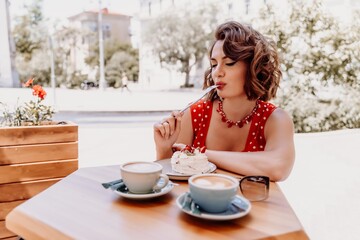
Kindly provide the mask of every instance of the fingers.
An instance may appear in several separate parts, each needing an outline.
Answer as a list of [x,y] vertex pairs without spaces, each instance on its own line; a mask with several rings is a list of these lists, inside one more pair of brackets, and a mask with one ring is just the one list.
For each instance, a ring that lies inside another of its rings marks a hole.
[[158,133],[162,136],[160,137],[164,137],[165,133],[165,129],[163,127],[162,123],[160,122],[156,123],[155,123],[153,127],[155,132],[156,133]]
[[174,130],[174,134],[178,135],[180,133],[181,127],[181,119],[182,121],[181,116],[183,115],[180,115],[176,117],[176,125]]
[[173,135],[177,124],[177,119],[173,117],[169,117],[171,118],[167,118],[164,123],[166,126],[168,122],[169,132],[170,130],[170,135]]
[[172,117],[177,118],[182,117],[184,113],[182,113],[179,111],[173,111],[171,114]]
[[162,136],[166,139],[170,139],[168,138],[172,135],[171,130],[170,123],[168,121],[164,121],[162,124],[164,131],[165,129],[164,134],[164,136]]
[[173,143],[172,150],[175,151],[180,151],[187,145],[180,143],[175,143],[174,145]]
[[[154,125],[154,130],[160,134],[162,138],[169,139],[171,135],[172,136],[174,132],[174,121],[172,120],[170,120],[170,122],[165,119],[165,120],[162,121],[155,124]],[[173,130],[171,130],[172,128]]]
[[181,127],[181,123],[182,117],[184,113],[182,113],[179,111],[173,111],[171,114],[172,116],[175,120],[175,131],[178,132],[179,132]]
[[160,135],[164,138],[168,139],[171,134],[170,133],[170,123],[168,121],[164,120],[155,124],[154,125],[154,130],[159,133],[160,133]]
[[182,114],[177,111],[175,111],[171,113],[171,117],[170,117],[163,119],[162,124],[165,129],[165,135],[169,134],[169,137],[173,135],[176,131],[177,134],[180,130],[179,128],[181,124],[181,120]]
[[181,126],[181,120],[182,114],[178,112],[173,112],[171,115],[171,117],[166,118],[159,122],[155,124],[154,125],[154,130],[159,133],[163,138],[168,139],[175,133],[175,134],[179,134]]

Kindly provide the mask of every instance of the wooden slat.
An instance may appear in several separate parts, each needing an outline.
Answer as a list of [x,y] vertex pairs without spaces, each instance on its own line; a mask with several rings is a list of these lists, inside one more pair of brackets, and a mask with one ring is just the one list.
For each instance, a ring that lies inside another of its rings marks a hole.
[[18,200],[20,201],[16,201],[0,203],[0,221],[3,220],[5,220],[7,214],[13,209],[17,206],[26,201],[27,200]]
[[[8,230],[5,226],[5,221],[0,221],[0,239],[4,239],[9,240],[9,238],[14,237],[17,235]],[[14,239],[16,239],[15,237]]]
[[63,178],[55,178],[53,179],[49,179],[32,181],[16,183],[2,184],[0,184],[0,202],[6,202],[18,200],[25,200],[30,198],[49,187],[55,183],[61,180]]
[[78,169],[78,159],[72,159],[70,160],[66,160],[43,162],[8,165],[4,165],[0,167],[0,184],[7,183],[27,181],[63,177],[68,175]]
[[23,163],[30,162],[38,162],[51,160],[72,159],[78,159],[78,142],[69,142],[67,143],[56,143],[48,144],[26,145],[12,146],[0,147],[0,165],[11,164]]
[[78,141],[78,126],[70,122],[66,125],[49,125],[35,126],[13,127],[4,127],[0,128],[0,140],[1,146],[22,145],[31,144],[46,143],[67,142],[71,142]]

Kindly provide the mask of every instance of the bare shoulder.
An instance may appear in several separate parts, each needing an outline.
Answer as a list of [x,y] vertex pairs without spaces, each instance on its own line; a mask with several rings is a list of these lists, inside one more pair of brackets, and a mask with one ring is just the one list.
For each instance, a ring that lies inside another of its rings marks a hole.
[[278,121],[283,122],[281,121],[290,122],[292,123],[292,120],[289,114],[284,110],[280,108],[276,108],[272,114],[270,115],[269,120],[270,121]]
[[294,128],[292,119],[288,113],[284,110],[280,108],[276,108],[272,114],[270,116],[266,124],[265,129],[266,132],[274,130],[279,129],[279,128],[283,130],[288,130],[292,132]]

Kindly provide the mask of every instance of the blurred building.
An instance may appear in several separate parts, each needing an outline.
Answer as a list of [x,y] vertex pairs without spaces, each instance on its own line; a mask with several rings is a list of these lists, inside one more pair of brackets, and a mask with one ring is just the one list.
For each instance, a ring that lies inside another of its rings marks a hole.
[[[69,26],[73,29],[76,29],[77,34],[69,39],[63,38],[61,42],[67,41],[71,47],[70,54],[70,62],[71,62],[69,71],[80,71],[85,74],[91,71],[85,63],[84,60],[89,55],[91,46],[98,43],[99,39],[98,32],[99,21],[98,20],[99,12],[95,10],[93,11],[85,11],[68,18],[69,22]],[[131,44],[131,36],[130,27],[131,17],[127,15],[112,12],[105,8],[102,11],[102,22],[103,40],[117,40],[126,43]]]

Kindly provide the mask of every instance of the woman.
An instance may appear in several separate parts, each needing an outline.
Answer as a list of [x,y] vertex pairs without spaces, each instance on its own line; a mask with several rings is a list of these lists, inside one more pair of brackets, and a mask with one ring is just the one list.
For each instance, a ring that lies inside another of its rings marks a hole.
[[285,111],[266,101],[275,97],[281,76],[279,60],[274,43],[252,28],[234,21],[230,21],[220,25],[215,32],[215,41],[210,50],[210,69],[205,73],[204,88],[215,84],[219,87],[204,99],[192,105],[183,115],[178,112],[173,112],[171,116],[154,125],[154,138],[156,146],[157,159],[171,158],[174,149],[179,150],[186,145],[190,145],[194,147],[207,147],[205,153],[210,161],[217,165],[217,167],[243,175],[267,175],[274,181],[280,181],[286,179],[290,173],[294,162],[295,154],[293,137],[294,133],[292,120]]

